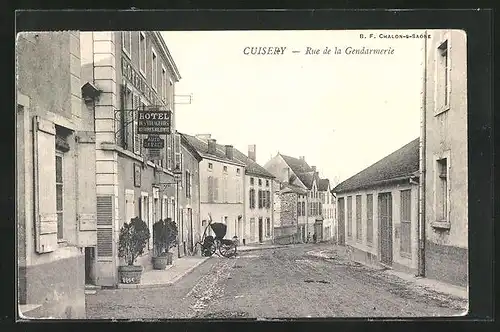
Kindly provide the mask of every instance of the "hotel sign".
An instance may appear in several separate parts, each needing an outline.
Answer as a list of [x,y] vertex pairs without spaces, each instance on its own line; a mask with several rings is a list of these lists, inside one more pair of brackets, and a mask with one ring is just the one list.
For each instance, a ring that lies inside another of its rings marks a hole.
[[165,140],[160,137],[161,136],[155,135],[150,135],[145,139],[143,141],[143,147],[149,149],[163,149],[164,147]]
[[171,134],[171,111],[160,111],[157,109],[151,108],[147,110],[138,110],[137,134]]

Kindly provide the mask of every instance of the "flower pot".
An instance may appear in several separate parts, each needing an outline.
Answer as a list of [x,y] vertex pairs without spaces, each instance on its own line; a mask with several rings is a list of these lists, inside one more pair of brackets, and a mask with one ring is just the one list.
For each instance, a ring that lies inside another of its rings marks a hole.
[[132,265],[127,265],[123,266],[119,266],[118,269],[120,282],[124,284],[139,284],[141,280],[142,270],[143,272],[143,268],[142,266]]
[[167,265],[172,265],[173,254],[169,252],[164,255],[166,256],[161,256],[153,257],[152,260],[153,265],[153,269],[158,270],[163,270],[165,269]]

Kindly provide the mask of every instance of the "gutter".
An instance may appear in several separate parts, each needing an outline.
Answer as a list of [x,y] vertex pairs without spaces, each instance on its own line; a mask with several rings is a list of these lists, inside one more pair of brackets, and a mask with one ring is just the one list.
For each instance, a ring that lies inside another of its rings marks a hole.
[[[427,74],[427,38],[424,38],[423,55],[423,63],[422,96],[421,107],[420,144],[419,153],[420,151],[419,160],[419,168],[420,172],[419,177],[419,190],[418,197],[419,207],[418,230],[418,276],[423,277],[425,276],[425,201],[425,186],[426,164],[425,166],[426,156],[425,152],[426,148],[426,106]],[[425,35],[427,35],[427,30],[425,30]]]
[[354,188],[350,188],[346,190],[335,190],[335,187],[332,191],[336,197],[336,194],[341,194],[352,192],[359,190],[372,188],[377,187],[382,185],[386,185],[401,182],[405,182],[409,180],[414,177],[413,173],[411,174],[394,178],[390,179],[377,181],[364,186],[359,186]]

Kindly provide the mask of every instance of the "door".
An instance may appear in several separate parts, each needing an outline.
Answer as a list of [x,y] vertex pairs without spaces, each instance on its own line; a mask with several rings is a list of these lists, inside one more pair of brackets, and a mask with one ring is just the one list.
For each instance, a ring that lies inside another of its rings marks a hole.
[[192,210],[193,209],[189,208],[187,210],[188,216],[187,214],[188,222],[188,246],[192,251],[193,247],[193,223],[192,214]]
[[301,225],[302,233],[302,242],[305,242],[306,238],[306,232],[305,234],[306,230],[304,224],[302,227]]
[[380,250],[380,259],[383,264],[390,266],[392,265],[392,253],[393,249],[392,230],[392,198],[391,193],[384,193],[378,195],[379,214],[379,218]]
[[85,247],[85,284],[90,285],[94,285],[95,283],[95,248],[93,247]]
[[260,217],[258,221],[259,223],[258,227],[259,234],[258,232],[259,238],[259,242],[260,244],[263,240],[263,219],[261,218]]
[[243,232],[242,217],[238,217],[237,226],[238,231],[237,235],[239,240],[242,241],[243,237]]
[[345,199],[343,198],[339,198],[338,201],[338,244],[344,246],[345,244]]
[[250,240],[251,242],[255,242],[255,218],[251,218],[250,221]]

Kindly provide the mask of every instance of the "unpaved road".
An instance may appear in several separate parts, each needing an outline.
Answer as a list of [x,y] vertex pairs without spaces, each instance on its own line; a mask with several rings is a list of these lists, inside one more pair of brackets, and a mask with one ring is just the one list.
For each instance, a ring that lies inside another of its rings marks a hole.
[[272,318],[301,317],[402,317],[447,316],[462,315],[465,311],[465,302],[429,291],[419,290],[409,283],[380,271],[349,263],[341,258],[331,260],[310,256],[311,251],[326,249],[326,245],[298,245],[284,248],[254,251],[243,253],[236,259],[212,258],[198,268],[192,273],[174,285],[156,289],[135,289],[101,290],[94,295],[87,295],[87,318],[124,318],[129,319],[152,318]]

